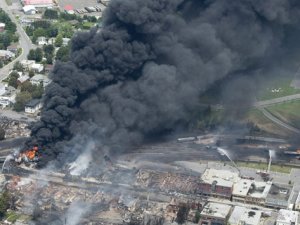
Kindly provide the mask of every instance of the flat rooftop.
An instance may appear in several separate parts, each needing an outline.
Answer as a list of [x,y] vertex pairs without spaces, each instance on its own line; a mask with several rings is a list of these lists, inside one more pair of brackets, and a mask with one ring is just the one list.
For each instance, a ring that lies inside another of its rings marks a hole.
[[277,225],[286,224],[292,224],[292,223],[297,225],[298,224],[298,220],[299,212],[283,209],[280,209],[278,214],[277,221]]
[[234,182],[235,184],[240,178],[239,179],[239,175],[237,172],[233,172],[228,170],[220,170],[209,168],[211,169],[206,169],[201,178],[203,182],[211,184],[215,181],[217,181],[217,185],[223,186],[226,187],[232,187]]
[[233,189],[233,193],[231,194],[238,196],[245,196],[243,197],[247,196],[248,193],[250,189],[252,183],[254,183],[254,181],[253,180],[245,179],[241,179],[234,184]]
[[267,196],[268,199],[274,199],[282,201],[288,201],[292,191],[292,186],[280,184],[275,184],[274,182],[271,186],[270,190]]
[[208,205],[207,203],[201,213],[202,216],[207,216],[224,219],[227,217],[230,212],[231,208],[231,206],[229,205],[217,203],[209,202]]
[[272,182],[260,182],[254,181],[251,185],[250,189],[249,190],[248,195],[255,198],[266,198],[271,188],[272,184]]
[[241,224],[254,225],[258,225],[260,222],[261,217],[262,213],[261,211],[249,209],[244,207],[239,206],[235,206],[233,211],[229,219],[228,223],[231,224]]

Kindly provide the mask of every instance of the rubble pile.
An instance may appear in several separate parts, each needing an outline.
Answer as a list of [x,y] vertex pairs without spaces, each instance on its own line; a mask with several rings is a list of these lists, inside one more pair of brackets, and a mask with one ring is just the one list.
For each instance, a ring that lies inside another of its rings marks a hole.
[[29,122],[25,121],[23,121],[13,120],[5,117],[1,117],[0,120],[0,127],[4,129],[5,131],[5,138],[7,139],[21,137],[29,137],[30,135]]
[[150,171],[140,170],[137,175],[137,179],[136,183],[146,188],[147,187],[155,188],[164,191],[177,191],[183,193],[196,193],[198,188],[198,178],[195,176],[175,173],[165,172],[161,173],[153,171]]

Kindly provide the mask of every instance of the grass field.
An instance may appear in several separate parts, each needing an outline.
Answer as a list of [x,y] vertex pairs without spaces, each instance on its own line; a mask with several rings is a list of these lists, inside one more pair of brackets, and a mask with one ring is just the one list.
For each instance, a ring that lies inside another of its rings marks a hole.
[[275,105],[268,107],[268,110],[274,114],[274,115],[295,127],[300,128],[300,100],[294,100],[296,101],[288,102],[284,103]]
[[[267,163],[263,163],[247,162],[236,162],[236,164],[240,167],[244,167],[251,168],[259,170],[267,170],[268,165]],[[290,170],[294,167],[282,165],[271,165],[271,171],[276,172],[284,173],[288,173],[288,174],[292,171]]]
[[300,89],[295,89],[295,88],[290,86],[292,81],[292,79],[290,78],[280,78],[273,80],[267,84],[265,88],[257,98],[260,100],[266,100],[281,97],[300,93]]
[[288,133],[287,133],[286,129],[280,127],[274,123],[266,117],[263,114],[260,110],[256,109],[253,109],[249,110],[246,120],[250,122],[250,121],[260,128],[260,132],[258,132],[252,135],[262,135],[271,134],[277,136],[287,136],[290,134]]

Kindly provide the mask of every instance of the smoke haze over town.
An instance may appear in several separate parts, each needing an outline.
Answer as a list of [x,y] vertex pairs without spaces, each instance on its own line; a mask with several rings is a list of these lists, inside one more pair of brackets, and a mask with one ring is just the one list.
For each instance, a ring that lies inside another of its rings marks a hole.
[[288,41],[287,34],[292,30],[298,34],[300,6],[299,1],[269,0],[262,1],[252,0],[241,1],[193,0],[112,0],[105,13],[102,26],[93,28],[89,32],[77,33],[72,40],[71,61],[65,63],[57,62],[51,76],[52,82],[47,88],[43,101],[44,105],[41,115],[41,120],[33,125],[31,137],[27,145],[37,144],[43,148],[43,156],[38,164],[42,166],[53,160],[60,165],[71,162],[88,149],[89,159],[94,160],[102,156],[121,153],[131,146],[139,144],[146,139],[187,127],[197,116],[201,109],[199,97],[215,84],[224,82],[223,92],[229,115],[237,113],[252,104],[259,80],[268,79],[267,73],[270,67],[279,64],[283,65],[289,60],[287,56],[291,49],[298,47],[296,42]]

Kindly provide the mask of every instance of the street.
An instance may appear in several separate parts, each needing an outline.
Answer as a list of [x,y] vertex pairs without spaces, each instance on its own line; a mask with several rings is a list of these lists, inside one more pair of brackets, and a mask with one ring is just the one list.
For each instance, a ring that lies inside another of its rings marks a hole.
[[292,125],[287,124],[281,120],[277,118],[274,116],[264,108],[258,108],[263,112],[264,116],[265,116],[272,121],[278,125],[284,128],[288,129],[288,130],[298,134],[300,134],[300,130],[296,128],[291,126]]
[[30,50],[31,49],[35,48],[30,39],[20,24],[15,17],[11,12],[9,9],[9,6],[7,5],[5,0],[0,0],[0,7],[8,14],[12,21],[16,24],[17,28],[17,32],[19,36],[19,42],[22,49],[22,53],[15,59],[11,62],[0,69],[0,81],[1,81],[7,78],[9,72],[13,67],[13,66],[16,61],[20,61],[26,59],[28,54]]

